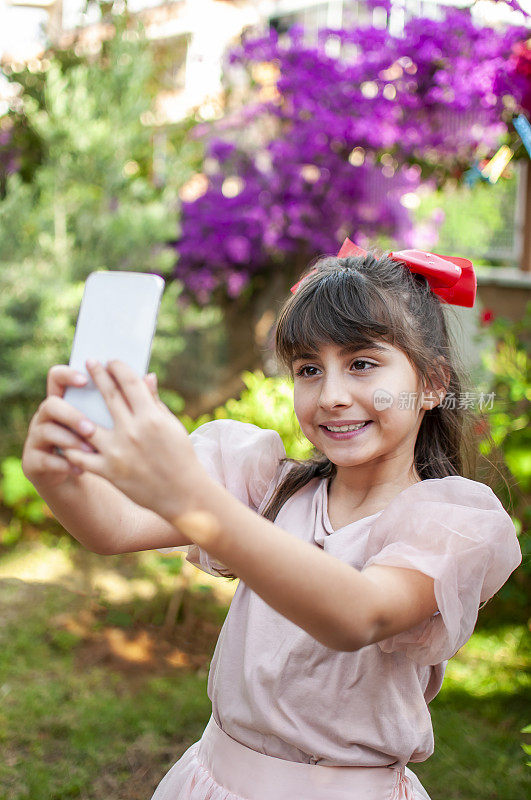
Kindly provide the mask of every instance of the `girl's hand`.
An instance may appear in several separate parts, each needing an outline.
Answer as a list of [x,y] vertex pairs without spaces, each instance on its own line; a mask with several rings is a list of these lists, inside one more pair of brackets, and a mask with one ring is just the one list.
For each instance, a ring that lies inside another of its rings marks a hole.
[[[81,426],[83,422],[93,430],[94,426],[82,413],[62,399],[67,386],[80,387],[86,384],[88,380],[87,376],[66,365],[53,365],[47,374],[47,397],[40,405],[30,422],[22,456],[22,468],[25,475],[39,490],[44,491],[76,478],[83,470],[79,467],[74,465],[61,455],[66,449],[94,453],[93,448],[82,438],[88,431]],[[146,376],[146,382],[152,392],[154,388],[154,376]]]
[[66,448],[91,451],[93,449],[82,438],[84,431],[80,426],[85,419],[84,415],[62,399],[67,386],[80,387],[87,383],[88,377],[66,365],[53,365],[47,374],[47,397],[39,406],[30,422],[22,456],[22,468],[25,475],[39,490],[53,488],[78,475],[81,471],[70,463],[58,452]]
[[170,519],[190,507],[190,500],[201,483],[201,467],[185,428],[158,397],[154,383],[148,385],[124,362],[113,360],[105,367],[100,363],[87,361],[87,369],[103,397],[114,422],[113,431],[96,425],[95,432],[86,436],[96,452],[90,453],[68,447],[64,448],[65,456],[71,464],[105,478],[136,503],[152,510],[161,516]]

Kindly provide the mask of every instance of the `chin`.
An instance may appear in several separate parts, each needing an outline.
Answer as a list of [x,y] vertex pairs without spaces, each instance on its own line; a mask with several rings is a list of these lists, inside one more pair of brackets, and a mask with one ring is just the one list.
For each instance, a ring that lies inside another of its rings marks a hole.
[[367,463],[367,458],[345,458],[343,459],[332,459],[334,464],[338,467],[346,468],[351,467],[357,467]]

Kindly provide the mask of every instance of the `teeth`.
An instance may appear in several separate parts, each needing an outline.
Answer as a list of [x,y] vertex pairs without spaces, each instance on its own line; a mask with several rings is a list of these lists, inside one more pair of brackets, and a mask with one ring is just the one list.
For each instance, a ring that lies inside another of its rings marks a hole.
[[329,430],[333,432],[343,432],[357,430],[364,426],[367,423],[361,423],[356,425],[349,425],[337,427],[338,426],[325,426]]

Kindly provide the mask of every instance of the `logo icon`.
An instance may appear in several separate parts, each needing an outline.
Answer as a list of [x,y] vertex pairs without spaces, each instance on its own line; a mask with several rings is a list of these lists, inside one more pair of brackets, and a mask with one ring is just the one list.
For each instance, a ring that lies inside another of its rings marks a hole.
[[375,409],[379,411],[384,410],[392,405],[394,400],[393,396],[387,391],[383,389],[378,389],[374,391],[373,398],[373,404]]

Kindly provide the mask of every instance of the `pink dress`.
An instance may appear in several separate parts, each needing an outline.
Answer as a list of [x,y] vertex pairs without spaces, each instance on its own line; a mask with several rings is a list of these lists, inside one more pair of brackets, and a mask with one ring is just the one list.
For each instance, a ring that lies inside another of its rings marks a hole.
[[[429,704],[440,690],[447,661],[468,641],[474,629],[480,605],[493,596],[521,562],[522,555],[513,523],[494,493],[487,485],[457,476],[422,481],[401,492],[384,510],[334,531],[327,513],[328,479],[314,479],[285,502],[274,524],[360,570],[374,563],[417,569],[433,577],[439,612],[411,629],[352,653],[327,648],[273,609],[240,580],[218,640],[209,671],[208,691],[213,713],[202,740],[192,745],[164,778],[151,800],[277,800],[296,797],[291,790],[281,791],[292,780],[300,788],[305,780],[329,781],[326,788],[299,790],[297,800],[323,800],[361,796],[378,800],[430,800],[427,793],[407,764],[424,761],[435,751]],[[231,420],[216,420],[199,427],[191,436],[197,455],[207,472],[246,505],[260,513],[290,465],[278,466],[286,451],[278,432]],[[183,547],[190,562],[213,575],[225,567],[196,546]],[[351,767],[346,770],[315,769],[311,767]]]

